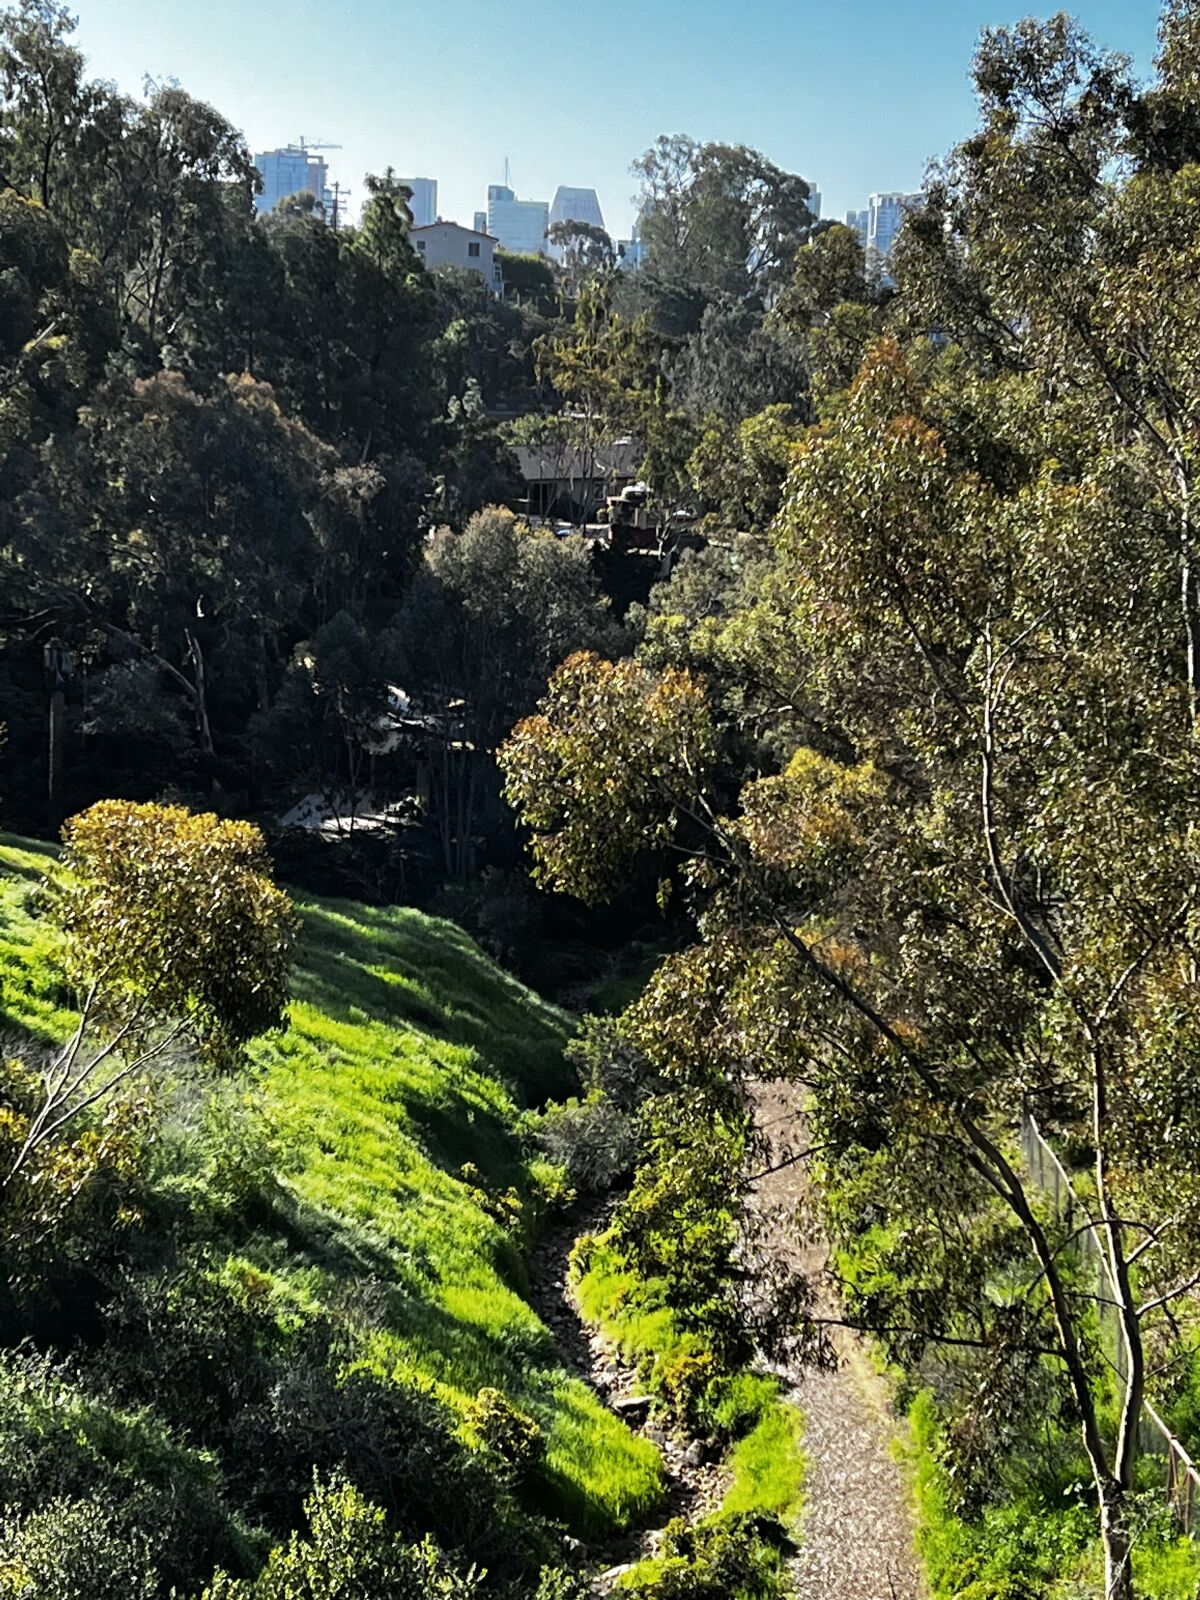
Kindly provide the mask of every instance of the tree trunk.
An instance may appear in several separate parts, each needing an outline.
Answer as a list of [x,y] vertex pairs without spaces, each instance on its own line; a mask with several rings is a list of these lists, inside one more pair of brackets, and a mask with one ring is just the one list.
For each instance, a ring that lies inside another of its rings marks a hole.
[[1105,1600],[1135,1600],[1132,1566],[1132,1540],[1128,1524],[1128,1507],[1125,1491],[1117,1481],[1110,1478],[1099,1485],[1101,1530],[1105,1561]]
[[213,754],[213,744],[207,708],[206,689],[206,669],[203,655],[198,639],[190,630],[186,636],[188,653],[192,664],[196,723],[202,752],[206,757]]
[[48,777],[47,796],[51,822],[55,827],[60,819],[56,813],[60,804],[64,759],[65,693],[60,682],[52,688],[50,698],[48,736]]
[[1185,481],[1180,490],[1184,497],[1179,539],[1180,599],[1185,631],[1187,658],[1187,679],[1190,712],[1193,725],[1200,719],[1200,592],[1192,543],[1188,487]]

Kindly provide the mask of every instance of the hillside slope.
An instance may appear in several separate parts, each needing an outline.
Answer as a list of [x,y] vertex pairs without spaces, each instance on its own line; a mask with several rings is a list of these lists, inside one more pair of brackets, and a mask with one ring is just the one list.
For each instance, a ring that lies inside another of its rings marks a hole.
[[[661,1495],[661,1462],[652,1444],[629,1433],[562,1364],[552,1339],[525,1299],[525,1252],[548,1172],[521,1149],[521,1110],[563,1087],[566,1018],[495,967],[457,927],[410,910],[314,901],[303,905],[289,1029],[255,1047],[253,1072],[214,1094],[181,1067],[169,1092],[137,1214],[94,1274],[93,1307],[79,1313],[68,1287],[52,1325],[74,1334],[81,1385],[102,1404],[147,1410],[180,1459],[217,1461],[216,1495],[238,1536],[216,1541],[223,1561],[236,1546],[250,1566],[297,1515],[295,1495],[279,1497],[271,1486],[274,1420],[246,1460],[247,1419],[276,1418],[289,1373],[311,1362],[313,1346],[342,1394],[351,1379],[431,1400],[465,1449],[477,1395],[493,1388],[537,1422],[545,1438],[544,1460],[513,1489],[523,1513],[560,1518],[577,1536],[595,1537],[639,1518]],[[0,842],[0,1021],[11,1037],[54,1042],[71,1022],[31,893],[53,859],[47,849],[11,839]],[[331,1400],[291,1396],[307,1479],[331,1459],[317,1447]],[[227,1331],[239,1318],[247,1330],[240,1346]],[[13,1494],[0,1464],[0,1498]],[[459,1508],[445,1508],[452,1537]]]

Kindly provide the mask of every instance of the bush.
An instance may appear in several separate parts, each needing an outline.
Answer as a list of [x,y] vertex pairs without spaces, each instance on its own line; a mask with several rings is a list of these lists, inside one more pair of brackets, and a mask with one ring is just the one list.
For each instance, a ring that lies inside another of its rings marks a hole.
[[[213,1459],[179,1442],[160,1422],[140,1410],[120,1408],[107,1394],[87,1390],[69,1371],[31,1353],[0,1353],[0,1507],[4,1508],[0,1569],[14,1587],[0,1595],[93,1597],[164,1592],[173,1584],[184,1586],[219,1563],[242,1565],[245,1553]],[[80,1575],[109,1569],[121,1579],[88,1586]],[[143,1580],[153,1567],[157,1586],[144,1590]],[[22,1590],[15,1575],[26,1572],[33,1587]]]
[[479,1447],[496,1455],[512,1469],[518,1481],[527,1478],[546,1457],[546,1440],[536,1421],[513,1404],[497,1388],[485,1387],[467,1407],[466,1424],[468,1433]]
[[286,1545],[273,1549],[264,1570],[255,1581],[238,1581],[219,1573],[202,1600],[327,1600],[336,1595],[339,1600],[469,1600],[478,1593],[481,1575],[473,1568],[463,1572],[452,1567],[429,1539],[411,1546],[389,1531],[385,1514],[345,1481],[316,1486],[304,1506],[310,1529],[307,1538],[294,1532]]
[[694,1431],[706,1422],[710,1414],[709,1400],[722,1374],[722,1368],[713,1352],[698,1344],[693,1337],[685,1335],[675,1347],[663,1355],[656,1364],[654,1372],[654,1388],[665,1398],[673,1413],[689,1431]]
[[583,1018],[579,1031],[567,1047],[566,1056],[577,1070],[581,1085],[587,1093],[598,1092],[622,1110],[632,1112],[664,1087],[663,1081],[634,1041],[628,1025],[619,1017],[590,1014]]
[[0,1523],[0,1600],[99,1600],[105,1596],[120,1596],[122,1600],[156,1600],[161,1591],[148,1528],[152,1525],[152,1514],[140,1522],[100,1499],[53,1500],[24,1516],[7,1514]]
[[788,1591],[782,1551],[788,1540],[773,1518],[749,1515],[717,1516],[690,1528],[679,1518],[668,1524],[659,1556],[641,1563],[624,1580],[622,1588],[651,1600],[774,1600]]
[[590,1194],[605,1193],[630,1175],[638,1152],[638,1137],[634,1118],[598,1090],[594,1090],[583,1099],[572,1098],[564,1104],[549,1107],[538,1120],[535,1136],[539,1145],[551,1161],[566,1169],[572,1183],[578,1191]]

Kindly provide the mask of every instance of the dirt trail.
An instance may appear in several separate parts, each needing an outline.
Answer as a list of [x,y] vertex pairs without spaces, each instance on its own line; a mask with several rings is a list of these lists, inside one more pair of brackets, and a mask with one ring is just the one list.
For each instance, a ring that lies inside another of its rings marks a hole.
[[[797,1591],[806,1600],[923,1600],[927,1592],[914,1551],[912,1510],[902,1472],[891,1451],[896,1426],[888,1413],[887,1394],[855,1336],[847,1332],[838,1339],[838,1370],[826,1373],[807,1370],[789,1374],[791,1397],[805,1416],[803,1441],[809,1470],[800,1551],[793,1564]],[[764,1177],[755,1188],[755,1201],[763,1211],[778,1217],[772,1234],[789,1261],[811,1273],[822,1270],[823,1246],[801,1246],[787,1223],[804,1191],[804,1165],[801,1161]],[[786,1086],[762,1085],[756,1095],[757,1118],[778,1162],[793,1152],[794,1140],[803,1134],[798,1092]]]
[[[902,1472],[891,1451],[895,1430],[883,1382],[873,1373],[860,1342],[848,1333],[839,1339],[839,1366],[835,1372],[798,1371],[781,1374],[805,1419],[804,1444],[808,1468],[800,1549],[792,1564],[797,1594],[805,1600],[925,1600],[927,1592],[914,1551],[912,1510]],[[607,1592],[619,1571],[656,1549],[665,1522],[678,1515],[694,1521],[717,1507],[726,1483],[722,1469],[664,1434],[633,1401],[643,1392],[634,1370],[622,1362],[608,1342],[582,1321],[569,1290],[567,1260],[577,1234],[604,1229],[604,1212],[552,1228],[535,1249],[530,1272],[532,1304],[555,1336],[566,1366],[590,1386],[607,1405],[660,1446],[669,1489],[653,1526],[581,1551],[597,1574],[607,1568],[600,1592]],[[754,1204],[772,1220],[771,1239],[787,1260],[812,1274],[822,1271],[824,1247],[801,1245],[790,1222],[805,1185],[803,1162],[764,1176],[754,1190]],[[787,1142],[803,1135],[803,1120],[796,1094],[785,1086],[762,1085],[756,1094],[757,1116],[777,1162],[791,1152]]]

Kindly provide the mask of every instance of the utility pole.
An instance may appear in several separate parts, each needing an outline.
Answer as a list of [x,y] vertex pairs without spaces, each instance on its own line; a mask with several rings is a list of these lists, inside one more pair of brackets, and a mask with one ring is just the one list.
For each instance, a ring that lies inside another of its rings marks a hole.
[[49,700],[48,739],[48,772],[47,797],[51,824],[58,824],[57,810],[60,800],[65,750],[65,701],[66,685],[75,668],[75,654],[59,639],[55,638],[45,645],[43,654]]
[[348,198],[351,192],[348,186],[336,181],[328,186],[333,198],[332,202],[331,223],[334,230],[338,230],[342,197]]

